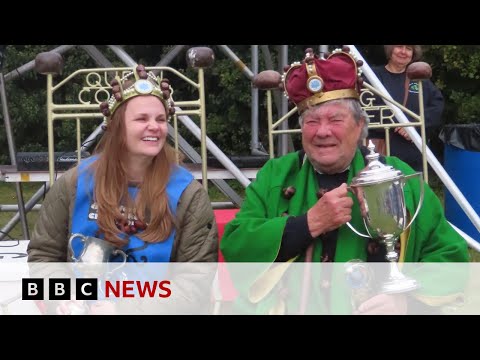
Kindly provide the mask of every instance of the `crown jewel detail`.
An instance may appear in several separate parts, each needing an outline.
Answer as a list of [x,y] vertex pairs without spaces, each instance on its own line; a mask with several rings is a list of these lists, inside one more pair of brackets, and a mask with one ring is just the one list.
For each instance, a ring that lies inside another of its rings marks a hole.
[[173,115],[175,111],[173,100],[171,96],[173,90],[168,79],[161,79],[152,72],[147,72],[143,65],[137,65],[132,71],[127,73],[121,78],[118,76],[111,82],[112,94],[107,102],[100,103],[100,109],[102,113],[106,118],[110,119],[119,106],[130,98],[141,95],[152,95],[158,97],[164,105],[168,116]]
[[284,68],[284,73],[282,76],[282,87],[284,91],[284,95],[293,103],[297,106],[299,112],[301,113],[310,107],[327,101],[344,98],[348,98],[359,99],[359,94],[363,83],[361,66],[364,65],[362,61],[357,59],[355,53],[350,53],[350,49],[346,46],[341,49],[335,49],[331,55],[326,54],[326,58],[320,58],[314,54],[313,49],[309,48],[305,50],[305,59],[301,62],[295,62]]

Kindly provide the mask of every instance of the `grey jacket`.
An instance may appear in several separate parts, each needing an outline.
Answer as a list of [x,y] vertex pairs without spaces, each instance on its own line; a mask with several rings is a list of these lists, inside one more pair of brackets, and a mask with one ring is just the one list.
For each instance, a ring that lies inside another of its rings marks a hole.
[[[29,262],[63,262],[67,261],[68,244],[75,201],[76,190],[77,168],[72,168],[56,181],[47,194],[45,198],[27,250]],[[201,185],[195,179],[184,191],[179,201],[177,209],[177,228],[170,261],[175,262],[218,262],[218,231],[210,201],[207,194]]]

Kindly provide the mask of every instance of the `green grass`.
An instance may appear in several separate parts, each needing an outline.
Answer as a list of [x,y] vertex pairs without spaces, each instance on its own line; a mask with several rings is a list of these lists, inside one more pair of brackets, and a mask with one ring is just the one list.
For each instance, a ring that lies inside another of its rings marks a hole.
[[[6,183],[0,182],[0,204],[5,205],[11,204],[12,205],[18,205],[15,187],[15,184],[11,183]],[[42,185],[42,183],[22,183],[22,189],[24,201],[25,204],[31,197]],[[8,212],[0,211],[0,231],[8,223],[15,213],[16,212]],[[15,227],[9,232],[9,236],[14,239],[20,239],[24,238],[22,230],[21,223],[20,220]],[[34,225],[38,217],[38,211],[32,211],[27,213],[27,221],[30,233],[33,231]]]
[[472,249],[469,249],[470,256],[471,262],[480,262],[480,253]]
[[444,197],[445,199],[444,192],[444,188],[443,184],[440,179],[436,174],[434,171],[430,171],[429,174],[429,185],[440,200],[443,205],[444,205]]
[[[214,185],[210,182],[209,185],[208,191],[210,199],[213,202],[219,202],[230,201],[230,199],[226,196]],[[238,181],[234,180],[226,180],[226,182],[240,197],[244,198],[245,194],[245,190],[244,188]]]

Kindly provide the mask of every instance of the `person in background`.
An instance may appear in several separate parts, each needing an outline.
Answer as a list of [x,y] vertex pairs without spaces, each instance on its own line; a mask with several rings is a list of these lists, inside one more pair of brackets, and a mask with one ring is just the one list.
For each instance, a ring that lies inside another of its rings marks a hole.
[[[408,79],[406,71],[408,64],[421,60],[422,54],[422,48],[418,45],[384,45],[385,54],[387,59],[387,64],[371,68],[394,100],[413,112],[419,115],[419,93],[418,82]],[[441,119],[444,106],[444,101],[441,91],[429,80],[423,80],[423,93],[426,136],[428,145],[432,136],[441,126]],[[390,155],[395,156],[404,161],[417,171],[423,170],[421,153],[413,143],[404,127],[398,127],[390,132]],[[385,156],[385,131],[381,129],[370,129],[369,137],[377,146]],[[377,99],[377,104],[384,107],[383,100]],[[415,122],[409,115],[405,114],[410,121]],[[421,128],[415,127],[419,133]]]

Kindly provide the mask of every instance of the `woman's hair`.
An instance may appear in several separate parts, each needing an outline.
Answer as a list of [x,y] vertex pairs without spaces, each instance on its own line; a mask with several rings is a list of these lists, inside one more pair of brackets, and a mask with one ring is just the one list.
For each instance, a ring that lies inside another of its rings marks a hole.
[[[423,51],[422,52],[422,47],[419,45],[408,45],[406,46],[411,46],[413,50],[412,61],[413,62],[419,61],[422,57]],[[390,60],[393,50],[396,45],[384,45],[384,49],[387,60]]]
[[135,208],[137,217],[142,221],[148,224],[147,228],[138,236],[146,242],[159,242],[167,239],[174,227],[174,219],[169,208],[166,188],[172,167],[176,162],[176,154],[174,149],[166,143],[158,155],[154,157],[146,172],[143,183],[141,184],[135,202],[128,194],[128,178],[124,155],[127,154],[126,139],[125,115],[127,100],[118,107],[109,122],[107,130],[95,150],[99,157],[93,164],[94,178],[95,182],[94,197],[98,207],[98,215],[97,222],[101,233],[105,235],[106,240],[117,245],[124,245],[124,241],[117,235],[122,232],[117,227],[115,219],[126,219],[125,215],[121,215],[119,207],[123,205],[130,209]]

